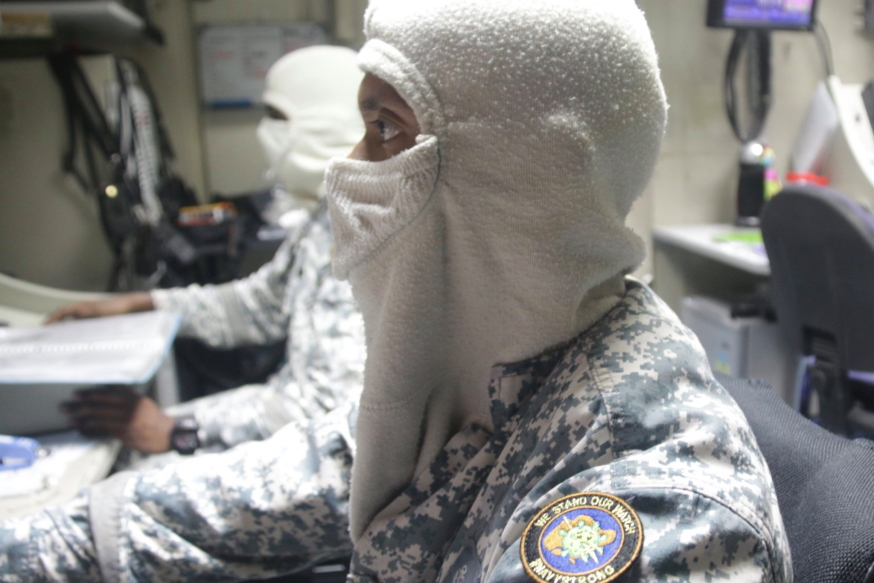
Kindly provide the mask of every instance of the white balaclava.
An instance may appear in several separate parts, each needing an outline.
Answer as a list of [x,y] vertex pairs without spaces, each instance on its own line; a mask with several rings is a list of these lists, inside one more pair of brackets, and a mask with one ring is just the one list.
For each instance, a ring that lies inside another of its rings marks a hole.
[[257,130],[257,135],[269,163],[271,179],[279,181],[299,206],[310,210],[314,209],[323,191],[324,172],[331,158],[348,154],[364,133],[364,127],[357,107],[357,91],[363,75],[356,63],[356,53],[348,48],[333,46],[314,46],[293,51],[279,59],[267,72],[264,102],[286,116],[285,120],[263,118]]
[[381,521],[396,512],[389,504],[419,471],[427,467],[454,433],[472,423],[491,430],[488,388],[492,366],[532,357],[579,334],[603,316],[624,295],[624,276],[638,265],[645,251],[642,242],[624,223],[629,210],[650,179],[664,133],[667,106],[652,40],[643,15],[632,0],[372,0],[365,17],[366,43],[359,54],[360,67],[391,84],[414,110],[422,131],[414,147],[386,161],[334,160],[327,173],[327,189],[336,250],[333,264],[336,276],[349,279],[365,321],[368,356],[356,435],[357,449],[351,495],[351,530],[355,541],[378,514]]

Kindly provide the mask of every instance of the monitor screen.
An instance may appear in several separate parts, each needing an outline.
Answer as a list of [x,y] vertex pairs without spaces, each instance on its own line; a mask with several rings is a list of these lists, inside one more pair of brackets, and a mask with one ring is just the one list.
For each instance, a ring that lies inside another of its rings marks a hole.
[[710,0],[708,14],[708,25],[717,27],[810,30],[815,22],[816,0]]

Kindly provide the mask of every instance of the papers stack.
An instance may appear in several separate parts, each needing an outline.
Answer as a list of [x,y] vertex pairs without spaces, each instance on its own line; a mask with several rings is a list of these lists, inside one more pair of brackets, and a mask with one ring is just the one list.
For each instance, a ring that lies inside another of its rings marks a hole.
[[166,356],[178,329],[178,316],[168,312],[152,311],[137,314],[64,322],[32,329],[0,329],[0,434],[23,435],[63,429],[67,424],[57,407],[77,389],[109,384],[142,385],[152,378]]

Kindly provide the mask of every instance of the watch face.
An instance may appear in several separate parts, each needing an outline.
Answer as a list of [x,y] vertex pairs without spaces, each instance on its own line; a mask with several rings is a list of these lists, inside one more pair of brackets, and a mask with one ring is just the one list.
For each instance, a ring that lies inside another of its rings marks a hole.
[[188,455],[193,453],[200,447],[200,441],[198,435],[198,430],[195,428],[186,428],[177,426],[173,431],[171,435],[171,444],[173,449],[181,454]]

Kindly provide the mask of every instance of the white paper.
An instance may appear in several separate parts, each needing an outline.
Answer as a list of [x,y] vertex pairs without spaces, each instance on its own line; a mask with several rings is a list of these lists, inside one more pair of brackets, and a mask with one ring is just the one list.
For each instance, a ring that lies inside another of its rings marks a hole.
[[32,329],[0,329],[0,384],[68,384],[72,383],[95,384],[137,384],[147,382],[155,372],[169,349],[178,328],[178,316],[169,312],[152,311],[137,314],[64,322]]

